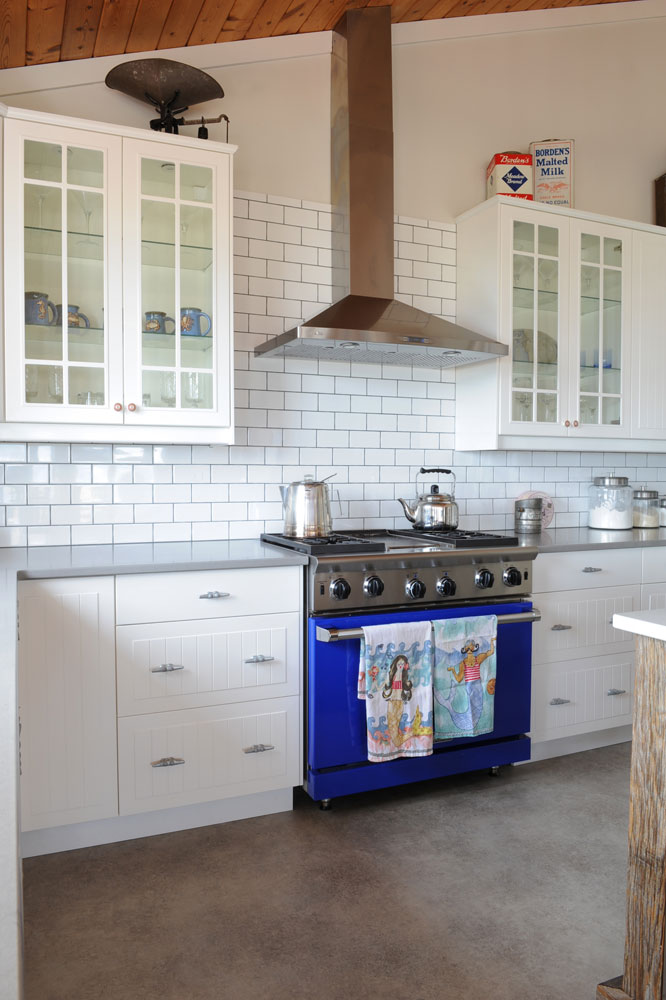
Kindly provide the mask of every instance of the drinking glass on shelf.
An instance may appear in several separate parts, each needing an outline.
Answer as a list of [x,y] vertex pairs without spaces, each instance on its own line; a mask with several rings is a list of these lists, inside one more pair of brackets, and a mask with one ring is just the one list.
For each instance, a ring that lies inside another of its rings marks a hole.
[[63,369],[59,366],[53,366],[49,368],[48,383],[48,389],[50,401],[61,403],[63,402]]
[[205,391],[202,378],[200,374],[196,372],[182,373],[182,383],[183,395],[186,405],[197,408],[204,399]]
[[175,407],[176,401],[176,372],[163,372],[161,382],[161,401],[168,407]]

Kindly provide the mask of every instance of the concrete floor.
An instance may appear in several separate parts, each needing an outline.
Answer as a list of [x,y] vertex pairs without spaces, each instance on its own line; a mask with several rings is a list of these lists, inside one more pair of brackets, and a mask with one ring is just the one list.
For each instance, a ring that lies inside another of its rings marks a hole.
[[299,791],[294,812],[26,860],[24,864],[26,1000],[361,1000],[593,1000],[597,983],[619,974],[622,966],[630,744],[625,744],[505,770],[497,780],[481,773],[338,800],[330,812],[322,812]]

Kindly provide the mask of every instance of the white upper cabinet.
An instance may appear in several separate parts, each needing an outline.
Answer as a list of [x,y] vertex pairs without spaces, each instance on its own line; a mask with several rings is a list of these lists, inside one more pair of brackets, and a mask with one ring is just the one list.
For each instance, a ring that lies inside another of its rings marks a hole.
[[8,109],[4,120],[5,412],[4,438],[26,440],[151,441],[228,442],[233,440],[232,377],[232,251],[231,246],[232,146]]
[[533,448],[537,437],[541,447],[564,449],[625,450],[627,438],[636,437],[631,405],[633,387],[629,365],[633,320],[631,296],[633,280],[632,257],[635,234],[632,225],[536,204],[515,204],[509,198],[495,197],[458,219],[458,323],[508,344],[509,356],[499,360],[457,369],[456,420],[456,449],[463,450],[506,448]]

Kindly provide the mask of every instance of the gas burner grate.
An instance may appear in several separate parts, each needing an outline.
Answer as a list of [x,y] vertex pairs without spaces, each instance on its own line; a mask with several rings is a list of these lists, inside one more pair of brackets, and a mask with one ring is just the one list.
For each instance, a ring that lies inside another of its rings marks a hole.
[[407,530],[397,529],[392,533],[407,537],[415,537],[421,539],[431,540],[457,548],[516,546],[520,543],[516,536],[507,536],[480,531],[444,528],[440,529],[424,529],[412,528]]
[[261,534],[261,540],[267,542],[283,546],[309,555],[336,554],[336,555],[374,553],[384,552],[386,547],[383,541],[370,541],[367,536],[348,534],[334,533],[328,536],[305,538],[297,538],[286,536],[282,534]]

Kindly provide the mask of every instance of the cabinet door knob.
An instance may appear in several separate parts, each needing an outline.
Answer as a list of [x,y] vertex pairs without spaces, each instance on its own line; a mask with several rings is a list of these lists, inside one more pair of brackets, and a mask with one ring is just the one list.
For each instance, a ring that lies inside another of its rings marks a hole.
[[626,693],[625,689],[610,688],[607,692],[607,696],[616,696],[621,695]]
[[563,624],[556,624],[551,627],[551,631],[558,631],[571,630],[574,626]]
[[219,599],[228,597],[232,596],[227,592],[209,591],[205,593],[200,595],[199,594],[199,599]]
[[568,704],[570,703],[570,699],[554,698],[548,703],[552,706],[558,706]]
[[571,426],[571,423],[568,419],[564,421],[564,426],[568,428],[569,427]]
[[164,757],[152,762],[150,766],[154,768],[157,767],[169,767],[184,764],[185,760],[182,758],[178,758],[171,756],[169,757]]
[[573,422],[573,426],[576,427],[580,426],[579,425],[579,421],[578,420],[574,420]]
[[181,670],[185,669],[184,665],[177,664],[171,663],[163,663],[156,667],[151,667],[151,672],[157,673],[158,672],[169,672]]
[[247,754],[254,753],[260,753],[276,749],[274,745],[259,744],[255,744],[245,748],[243,748],[243,753]]
[[137,408],[135,403],[129,403],[127,409],[131,412],[135,412]]
[[114,409],[116,412],[120,412],[123,408],[121,403],[118,402],[114,404]]

